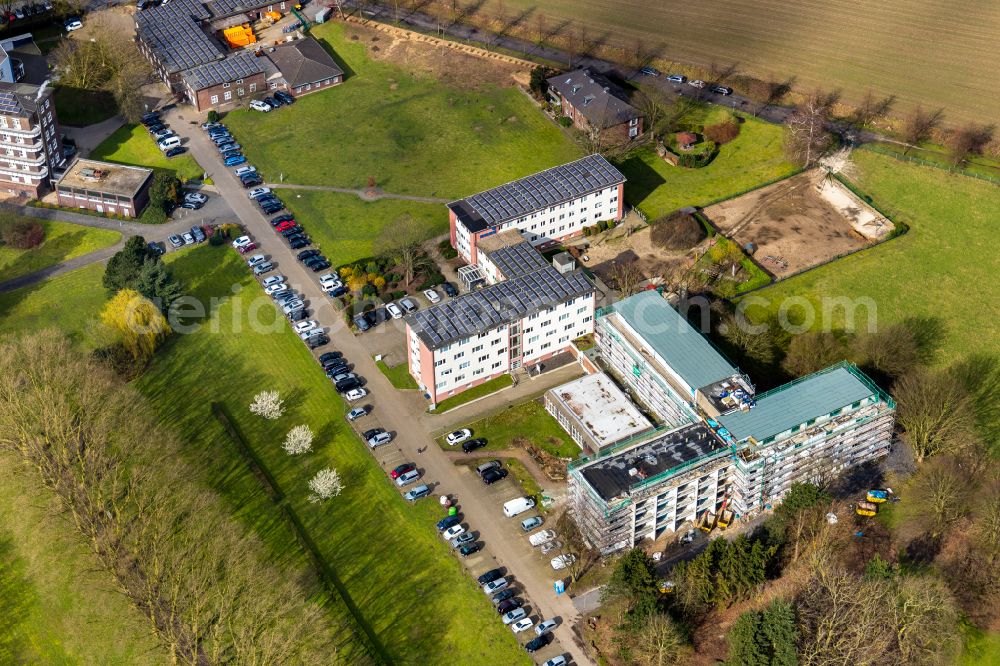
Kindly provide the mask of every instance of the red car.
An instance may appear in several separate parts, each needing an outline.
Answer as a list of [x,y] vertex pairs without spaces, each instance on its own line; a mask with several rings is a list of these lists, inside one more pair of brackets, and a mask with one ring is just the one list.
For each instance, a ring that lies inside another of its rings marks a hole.
[[252,250],[256,250],[257,247],[253,242],[243,245],[238,248],[241,254],[245,254]]
[[405,473],[416,469],[416,466],[412,463],[405,463],[400,465],[393,469],[390,473],[391,478],[395,479]]
[[294,221],[284,221],[275,227],[276,231],[280,232],[292,227],[296,225]]

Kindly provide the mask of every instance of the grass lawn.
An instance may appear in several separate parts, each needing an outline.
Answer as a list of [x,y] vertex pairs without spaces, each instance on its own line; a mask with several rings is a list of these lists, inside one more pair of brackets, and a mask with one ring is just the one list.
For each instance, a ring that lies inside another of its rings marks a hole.
[[959,662],[960,666],[991,666],[1000,663],[1000,632],[983,631],[973,627],[969,627],[964,631],[965,643],[965,649]]
[[[821,317],[823,298],[868,298],[875,304],[874,321],[883,326],[910,317],[935,319],[944,326],[937,361],[943,365],[978,352],[990,353],[1000,347],[1000,327],[994,314],[1000,310],[1000,283],[995,279],[1000,267],[1000,258],[989,242],[995,237],[997,213],[1000,208],[1000,189],[995,185],[928,167],[917,166],[863,149],[853,155],[857,170],[855,181],[876,203],[911,226],[910,231],[903,236],[754,293],[758,304],[748,307],[748,316],[758,320],[774,314],[785,300],[793,297],[812,305],[816,314],[812,329],[845,327],[845,309],[834,309],[830,317]],[[802,307],[790,307],[789,318],[794,324],[802,320]],[[868,317],[865,307],[856,309],[856,316],[861,323]]]
[[417,383],[409,373],[407,364],[403,363],[390,368],[384,361],[380,360],[375,363],[379,369],[389,380],[392,385],[398,389],[418,389]]
[[448,227],[447,210],[441,205],[386,199],[367,203],[354,195],[312,190],[279,190],[279,194],[288,207],[303,224],[315,245],[321,249],[335,267],[359,259],[372,256],[374,244],[382,228],[405,215],[409,215],[425,227],[427,238],[447,232]]
[[[516,438],[526,438],[534,445],[558,457],[575,458],[581,454],[580,447],[570,438],[558,423],[545,409],[540,398],[506,407],[480,420],[468,425],[476,437],[486,438],[488,443],[482,450],[502,450],[514,447],[513,442]],[[438,441],[445,450],[451,449],[441,437]]]
[[445,399],[438,403],[431,413],[439,414],[450,410],[461,405],[508,387],[512,385],[513,381],[510,375],[505,374],[451,397]]
[[121,237],[120,232],[93,228],[65,222],[38,220],[45,230],[45,240],[38,247],[27,250],[21,250],[4,245],[0,247],[0,282],[38,271],[43,268],[116,244]]
[[[517,89],[483,85],[476,88],[459,88],[368,57],[364,43],[349,40],[351,28],[335,21],[313,27],[309,33],[332,48],[347,74],[343,84],[331,90],[302,97],[292,106],[267,115],[252,111],[231,111],[224,121],[245,148],[245,155],[270,179],[292,183],[364,188],[371,176],[385,192],[449,198],[459,198],[583,156],[579,148]],[[443,206],[439,214],[447,219]]]
[[101,122],[115,115],[118,111],[117,103],[110,92],[102,90],[89,90],[60,86],[55,86],[54,101],[58,110],[59,120],[62,124],[77,127],[82,127]]
[[[371,627],[391,661],[414,663],[529,663],[510,631],[497,621],[494,610],[437,535],[434,525],[442,511],[433,499],[407,505],[343,418],[346,408],[303,345],[271,307],[252,307],[252,299],[266,299],[236,254],[226,248],[201,247],[168,255],[172,269],[199,299],[220,298],[211,315],[211,324],[189,335],[175,336],[159,354],[137,386],[156,403],[164,420],[178,429],[189,444],[189,453],[212,475],[214,487],[232,502],[233,512],[253,527],[278,558],[293,549],[274,512],[261,503],[262,492],[247,480],[233,481],[234,472],[245,469],[220,426],[210,416],[210,402],[221,402],[234,417],[250,446],[269,469],[318,548],[337,575],[366,624]],[[307,482],[321,467],[337,467],[345,484],[344,494],[326,504],[309,504]],[[286,402],[286,415],[275,421],[262,421],[246,410],[254,394],[263,389],[278,389]],[[279,446],[286,432],[297,424],[308,424],[316,434],[313,452],[292,459]],[[244,287],[239,296],[233,297],[233,285]],[[254,326],[247,318],[258,310]]]
[[169,660],[152,638],[146,620],[119,594],[111,577],[100,570],[97,560],[78,536],[69,519],[59,512],[51,494],[42,488],[31,471],[19,466],[9,454],[0,454],[0,664],[94,664],[124,665],[165,663]]
[[0,332],[4,333],[36,330],[48,327],[57,327],[87,349],[95,347],[95,326],[99,312],[108,297],[102,285],[104,268],[103,264],[92,264],[85,267],[21,289],[0,293]]
[[90,157],[95,159],[173,171],[180,180],[199,178],[203,175],[203,170],[188,152],[171,160],[164,156],[143,125],[125,125],[117,130],[93,150]]
[[513,476],[524,492],[524,496],[530,496],[536,498],[536,504],[535,511],[542,513],[545,511],[541,504],[542,489],[531,474],[520,460],[512,458],[506,458],[503,463],[510,471]]
[[640,209],[650,221],[686,206],[704,206],[712,202],[731,197],[747,190],[796,173],[796,166],[784,158],[783,128],[746,116],[740,134],[734,141],[722,146],[719,153],[712,162],[703,168],[689,169],[671,166],[656,154],[654,146],[643,148],[618,165],[628,179],[625,189],[626,202]]

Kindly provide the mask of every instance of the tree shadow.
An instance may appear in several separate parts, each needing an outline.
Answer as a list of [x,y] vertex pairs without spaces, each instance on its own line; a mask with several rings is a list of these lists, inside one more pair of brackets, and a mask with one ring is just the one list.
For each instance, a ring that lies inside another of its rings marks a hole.
[[951,370],[963,384],[971,397],[976,426],[987,445],[995,454],[1000,452],[1000,358],[986,354],[976,354],[952,366]]
[[912,335],[916,344],[917,360],[922,364],[932,364],[937,354],[943,346],[947,328],[944,320],[939,317],[928,316],[926,317],[911,317],[904,319],[901,323]]

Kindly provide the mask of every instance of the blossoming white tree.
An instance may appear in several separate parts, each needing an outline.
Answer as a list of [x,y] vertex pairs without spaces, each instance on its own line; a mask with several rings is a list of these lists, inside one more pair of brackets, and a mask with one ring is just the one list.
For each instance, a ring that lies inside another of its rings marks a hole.
[[298,455],[310,451],[312,444],[314,435],[310,428],[306,425],[300,425],[291,429],[287,435],[283,447],[286,452],[290,455]]
[[278,391],[263,391],[254,396],[254,399],[249,408],[251,412],[266,419],[273,420],[279,418],[283,413],[283,404]]
[[308,483],[309,488],[314,492],[308,497],[309,501],[314,503],[326,500],[339,495],[343,491],[343,487],[338,471],[329,467],[318,472]]

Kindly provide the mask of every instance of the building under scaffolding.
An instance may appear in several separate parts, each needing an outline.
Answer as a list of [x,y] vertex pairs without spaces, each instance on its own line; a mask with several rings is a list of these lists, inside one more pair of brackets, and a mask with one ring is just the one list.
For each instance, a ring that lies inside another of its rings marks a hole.
[[[678,405],[676,414],[651,433],[642,434],[570,465],[570,487],[575,514],[583,534],[604,555],[677,530],[686,523],[712,525],[717,514],[748,516],[779,502],[792,483],[832,478],[842,470],[886,455],[892,435],[896,403],[854,365],[844,362],[757,396],[751,384],[710,347],[693,328],[680,334],[683,341],[675,341],[676,321],[658,310],[671,307],[653,291],[641,295],[641,311],[628,298],[598,317],[597,328],[602,335],[601,348],[618,357],[607,365],[621,373],[622,357],[636,354],[644,363],[634,378],[651,377],[647,382],[630,384],[647,404]],[[706,372],[685,360],[685,353],[695,354],[711,366]],[[609,313],[627,313],[608,322]],[[642,322],[645,331],[628,320]],[[675,418],[689,412],[690,419]],[[680,371],[672,365],[685,365]]]

